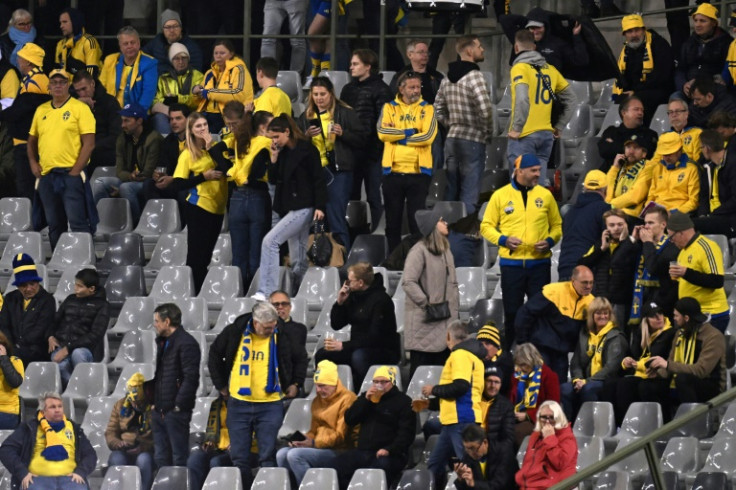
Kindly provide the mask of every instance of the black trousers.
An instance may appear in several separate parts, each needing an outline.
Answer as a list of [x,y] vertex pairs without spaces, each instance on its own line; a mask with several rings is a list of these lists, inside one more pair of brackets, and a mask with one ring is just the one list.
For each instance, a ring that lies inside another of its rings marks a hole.
[[736,237],[736,218],[728,215],[712,215],[694,219],[695,229],[704,234],[722,234],[730,238]]
[[208,266],[222,226],[224,216],[211,213],[190,203],[186,203],[185,211],[188,229],[188,239],[187,264],[192,270],[196,294],[198,294],[206,276]]
[[449,349],[438,352],[427,352],[412,350],[409,351],[410,357],[410,379],[418,367],[423,366],[444,366],[445,363],[450,353]]
[[[599,395],[600,401],[608,401],[614,406],[615,420],[618,427],[622,425],[626,412],[632,403],[642,401],[656,401],[661,402],[669,399],[670,390],[669,387],[669,379],[646,379],[635,376],[627,376],[606,381]],[[672,416],[668,412],[668,403],[662,403],[663,415],[667,421]]]
[[404,208],[406,204],[409,229],[411,234],[419,233],[415,218],[416,210],[426,209],[426,200],[431,179],[429,175],[421,174],[402,174],[392,173],[384,177],[382,189],[383,193],[386,218],[385,232],[390,250],[396,249],[401,240]]
[[13,147],[13,152],[15,172],[15,180],[17,197],[25,197],[33,201],[35,184],[36,179],[31,170],[29,160],[27,154],[27,144],[21,144]]

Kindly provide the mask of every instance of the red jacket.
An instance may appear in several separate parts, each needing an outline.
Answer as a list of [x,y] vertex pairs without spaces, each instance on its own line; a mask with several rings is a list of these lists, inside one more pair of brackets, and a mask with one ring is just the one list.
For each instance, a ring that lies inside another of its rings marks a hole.
[[555,434],[543,439],[540,432],[533,432],[520,470],[516,474],[516,482],[522,490],[546,489],[562,481],[576,473],[577,451],[577,443],[570,425],[564,428],[556,430]]
[[[536,407],[532,409],[527,409],[527,414],[532,423],[536,423],[536,413],[539,406],[546,400],[552,400],[560,402],[560,385],[558,377],[554,371],[545,364],[542,365],[541,385],[539,391]],[[520,401],[517,393],[518,379],[512,375],[510,387],[509,398],[514,406]]]

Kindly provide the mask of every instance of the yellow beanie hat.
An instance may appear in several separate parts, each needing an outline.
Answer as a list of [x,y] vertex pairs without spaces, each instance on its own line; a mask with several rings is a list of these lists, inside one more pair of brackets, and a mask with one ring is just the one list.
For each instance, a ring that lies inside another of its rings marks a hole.
[[393,366],[381,366],[374,372],[373,379],[381,377],[386,378],[390,380],[392,384],[396,385],[396,368]]
[[328,360],[322,360],[318,365],[313,378],[315,383],[333,386],[337,385],[339,379],[338,372],[338,368],[336,364]]

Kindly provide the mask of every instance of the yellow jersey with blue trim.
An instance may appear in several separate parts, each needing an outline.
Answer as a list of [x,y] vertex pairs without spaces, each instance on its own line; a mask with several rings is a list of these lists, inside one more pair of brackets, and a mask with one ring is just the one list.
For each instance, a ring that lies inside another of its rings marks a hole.
[[46,477],[56,477],[69,475],[77,468],[75,456],[76,450],[76,438],[73,427],[71,422],[65,419],[65,427],[61,429],[60,438],[63,448],[67,451],[68,457],[60,461],[52,461],[47,459],[41,454],[46,448],[46,435],[40,425],[38,427],[30,461],[28,465],[28,471],[35,475]]
[[511,103],[512,113],[509,120],[511,125],[514,119],[513,111],[515,107],[517,86],[522,84],[527,85],[529,106],[527,118],[521,131],[520,138],[538,131],[554,131],[551,123],[552,105],[552,95],[546,86],[551,87],[556,94],[565,89],[569,84],[554,66],[546,64],[537,70],[532,64],[520,62],[513,65],[510,72],[511,84]]
[[26,93],[49,94],[49,78],[40,67],[36,67],[22,77],[20,90],[20,94]]
[[678,212],[689,213],[697,209],[699,203],[700,183],[698,166],[689,160],[688,156],[683,153],[679,161],[672,165],[666,164],[663,159],[659,165],[654,166],[652,170],[652,182],[647,200],[655,202],[670,211],[677,210]]
[[[197,206],[213,214],[223,215],[225,212],[227,197],[227,183],[225,178],[214,180],[209,180],[201,183],[190,189],[189,193],[186,198],[187,202]],[[194,176],[200,175],[206,171],[215,168],[216,164],[210,155],[206,151],[198,160],[193,160],[190,151],[186,149],[180,154],[173,178],[188,179]]]
[[[541,186],[537,185],[529,189],[525,203],[520,189],[515,181],[493,193],[483,217],[480,230],[483,237],[499,247],[500,266],[529,267],[550,262],[551,251],[540,252],[535,249],[535,244],[541,241],[547,241],[550,249],[562,238],[562,221],[556,201],[549,190]],[[518,238],[523,242],[514,250],[506,247],[506,239],[511,236]]]
[[281,89],[274,85],[264,89],[258,97],[254,99],[254,112],[261,111],[265,111],[270,113],[275,116],[278,116],[282,114],[292,115],[292,107],[290,97]]
[[[99,42],[91,35],[82,30],[78,36],[72,36],[63,38],[57,42],[55,53],[55,57],[56,65],[65,70],[71,73],[75,72],[79,69],[79,65],[84,64],[87,71],[93,76],[97,76],[102,67],[102,51]],[[68,62],[71,57],[73,60]]]
[[70,97],[58,107],[53,106],[53,101],[49,101],[39,106],[34,115],[29,134],[38,138],[39,161],[42,171],[44,176],[54,168],[70,168],[74,166],[79,156],[82,147],[81,136],[96,133],[96,121],[89,107],[85,103]]
[[393,101],[384,104],[379,120],[378,133],[379,140],[385,143],[382,164],[383,174],[396,173],[413,174],[422,173],[431,176],[433,163],[431,146],[437,134],[437,124],[433,106],[420,98],[417,102],[410,104],[404,103],[399,94]]
[[481,405],[482,394],[484,387],[484,362],[471,352],[462,348],[456,348],[450,355],[442,370],[439,385],[450,384],[455,380],[464,380],[470,384],[470,388],[462,395],[455,399],[440,398],[440,413],[439,417],[441,425],[447,425],[459,423],[481,423],[481,416],[482,412]]
[[[724,269],[721,249],[716,243],[702,235],[697,234],[678,255],[678,263],[694,271],[706,274],[724,275]],[[700,286],[690,283],[683,277],[678,279],[678,298],[693,297],[699,302],[704,313],[715,315],[726,313],[730,310],[725,291],[723,287],[715,289]]]

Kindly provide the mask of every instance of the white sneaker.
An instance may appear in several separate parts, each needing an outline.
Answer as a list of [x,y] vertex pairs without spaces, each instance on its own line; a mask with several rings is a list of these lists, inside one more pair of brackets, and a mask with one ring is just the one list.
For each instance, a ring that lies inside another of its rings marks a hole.
[[251,298],[257,301],[266,301],[267,299],[264,294],[260,292],[257,292],[251,296]]
[[310,75],[311,76],[306,77],[305,81],[302,88],[307,90],[311,88],[312,80],[313,82],[314,77]]

